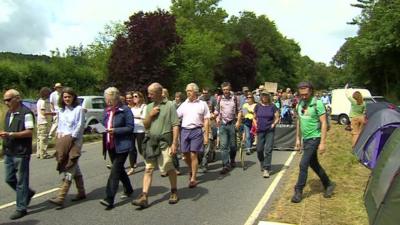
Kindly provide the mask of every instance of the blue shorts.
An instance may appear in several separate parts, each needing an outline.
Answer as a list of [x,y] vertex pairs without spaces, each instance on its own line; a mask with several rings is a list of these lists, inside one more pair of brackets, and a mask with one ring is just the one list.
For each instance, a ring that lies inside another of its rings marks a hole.
[[204,150],[204,139],[203,132],[202,128],[187,129],[183,128],[182,129],[180,135],[181,152],[183,153],[194,152],[203,152]]

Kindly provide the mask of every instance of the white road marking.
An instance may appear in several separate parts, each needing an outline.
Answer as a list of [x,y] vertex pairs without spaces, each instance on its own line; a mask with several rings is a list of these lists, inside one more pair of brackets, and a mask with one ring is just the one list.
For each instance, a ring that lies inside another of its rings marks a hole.
[[[55,188],[48,190],[34,195],[34,197],[32,199],[40,197],[53,192],[57,191],[60,188]],[[14,205],[16,204],[16,201],[15,201],[8,203],[0,206],[0,210],[1,210]],[[95,141],[97,142],[93,142],[85,144],[83,145],[85,146],[92,145],[100,143],[102,141]],[[50,150],[52,151],[48,151],[50,152],[54,152],[54,150]],[[1,160],[0,162],[2,162],[5,160]],[[33,153],[32,155],[34,155]]]
[[248,218],[244,225],[253,225],[260,214],[266,203],[267,203],[282,177],[286,171],[288,166],[289,166],[293,159],[297,151],[293,151],[285,163],[283,168],[277,175],[257,205],[251,214]]
[[[60,189],[58,188],[54,188],[49,190],[48,190],[34,195],[32,199],[40,197],[45,195],[56,191]],[[16,204],[16,201],[15,201],[8,203],[0,206],[0,210],[1,210],[14,205]]]

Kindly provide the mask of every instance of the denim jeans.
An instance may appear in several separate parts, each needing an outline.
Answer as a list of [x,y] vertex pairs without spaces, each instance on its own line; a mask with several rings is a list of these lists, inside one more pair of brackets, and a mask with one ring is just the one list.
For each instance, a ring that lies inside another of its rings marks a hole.
[[330,180],[326,173],[319,163],[318,160],[318,154],[317,154],[319,143],[320,145],[320,138],[310,138],[312,139],[307,139],[303,140],[303,152],[299,167],[300,167],[298,179],[296,184],[295,187],[296,190],[300,190],[302,191],[306,184],[308,172],[308,167],[310,166],[313,170],[319,177],[322,183],[325,188],[329,186],[330,182]]
[[250,127],[246,125],[244,125],[245,141],[245,147],[246,151],[250,151],[252,146],[252,141],[251,132],[250,134],[251,127]]
[[271,170],[272,153],[273,149],[274,137],[274,130],[268,130],[264,132],[257,133],[257,147],[256,145],[258,159],[261,165],[261,168],[265,170]]
[[129,178],[125,170],[124,165],[126,160],[128,156],[128,152],[124,153],[121,153],[117,154],[114,149],[110,150],[109,149],[109,154],[112,164],[112,165],[106,188],[106,199],[110,204],[114,204],[114,199],[119,185],[119,181],[121,181],[123,185],[124,191],[125,193],[129,193],[133,192],[133,189]]
[[220,147],[222,155],[222,163],[224,167],[228,167],[230,162],[231,163],[235,161],[236,154],[237,150],[236,139],[236,133],[235,124],[236,123],[233,122],[226,124],[221,124],[219,131],[220,143]]
[[27,207],[28,194],[32,192],[29,187],[29,171],[30,155],[26,156],[18,157],[13,156],[5,155],[5,162],[4,160],[5,167],[5,171],[6,175],[5,178],[6,183],[14,190],[16,191],[16,207],[17,211],[26,211]]

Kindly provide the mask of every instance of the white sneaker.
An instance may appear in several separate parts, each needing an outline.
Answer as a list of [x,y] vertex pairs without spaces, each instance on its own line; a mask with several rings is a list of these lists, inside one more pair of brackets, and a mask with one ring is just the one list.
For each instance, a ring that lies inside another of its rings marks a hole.
[[270,176],[270,175],[268,170],[264,170],[263,175],[264,178],[269,178]]

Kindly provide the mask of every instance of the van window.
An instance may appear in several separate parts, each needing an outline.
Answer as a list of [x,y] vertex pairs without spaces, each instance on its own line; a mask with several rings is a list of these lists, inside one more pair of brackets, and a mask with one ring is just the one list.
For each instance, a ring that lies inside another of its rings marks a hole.
[[95,109],[104,109],[105,107],[105,102],[103,98],[96,98],[92,99],[92,108]]

